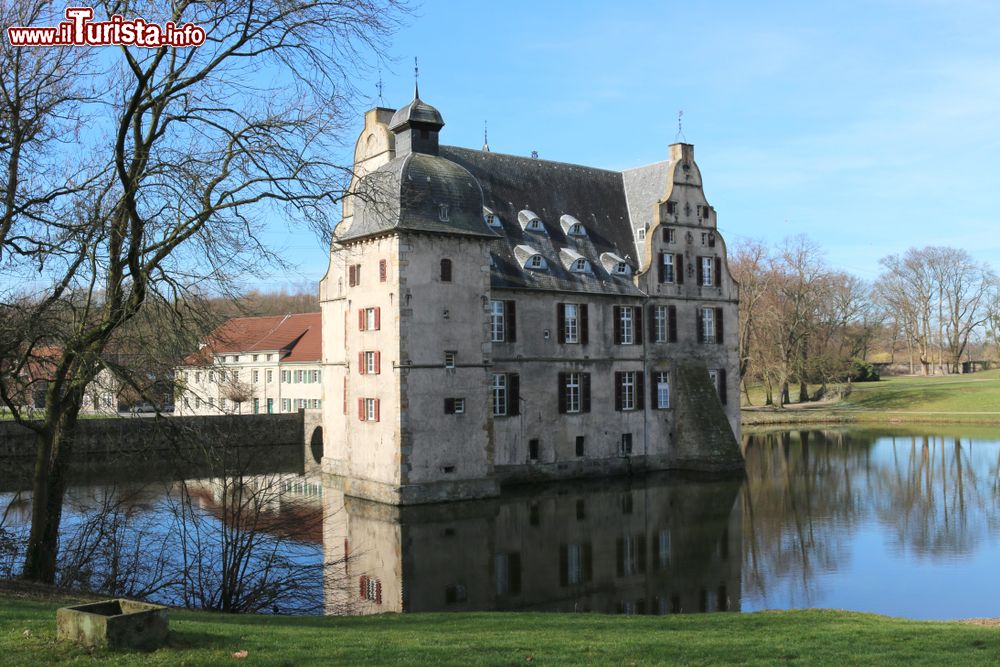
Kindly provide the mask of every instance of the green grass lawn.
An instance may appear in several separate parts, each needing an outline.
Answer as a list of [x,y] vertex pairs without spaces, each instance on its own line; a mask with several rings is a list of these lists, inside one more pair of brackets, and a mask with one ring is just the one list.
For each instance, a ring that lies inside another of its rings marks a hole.
[[[7,665],[68,664],[153,665],[280,665],[337,664],[460,665],[691,664],[795,665],[1000,664],[1000,628],[957,623],[911,621],[847,612],[814,610],[745,614],[729,613],[655,617],[513,613],[418,614],[336,618],[229,616],[171,610],[169,646],[149,654],[88,650],[54,641],[55,602],[0,598],[0,663]],[[238,661],[232,653],[247,650],[247,658]]]
[[[842,401],[805,404],[791,404],[782,417],[775,413],[744,411],[744,424],[758,424],[777,423],[787,419],[797,421],[888,421],[911,420],[925,422],[955,421],[960,422],[1000,423],[1000,369],[975,374],[931,377],[889,377],[877,382],[854,384],[850,395]],[[750,393],[754,409],[762,406],[764,395],[761,387],[753,387]],[[817,388],[810,386],[810,392]],[[797,387],[792,395],[797,395]]]

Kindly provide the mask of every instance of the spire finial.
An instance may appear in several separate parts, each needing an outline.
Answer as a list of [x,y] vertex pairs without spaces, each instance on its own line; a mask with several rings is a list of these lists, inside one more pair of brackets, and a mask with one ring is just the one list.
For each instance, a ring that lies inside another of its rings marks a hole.
[[415,55],[414,60],[415,88],[414,99],[419,99],[419,70],[418,59]]
[[490,152],[490,148],[488,142],[488,121],[484,120],[484,144],[482,150],[485,152]]
[[677,142],[687,143],[686,137],[683,132],[682,126],[683,110],[679,110],[678,115],[678,129],[676,139]]
[[380,67],[378,73],[378,81],[377,86],[378,94],[379,106],[384,106],[383,93],[383,82]]

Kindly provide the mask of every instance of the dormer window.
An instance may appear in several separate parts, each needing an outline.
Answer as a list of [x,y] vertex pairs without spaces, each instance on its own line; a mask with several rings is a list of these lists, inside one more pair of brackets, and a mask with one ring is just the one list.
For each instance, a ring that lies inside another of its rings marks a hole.
[[567,236],[586,237],[587,235],[586,228],[581,222],[571,215],[565,214],[560,217],[560,225],[563,231]]
[[449,219],[449,206],[446,204],[440,204],[439,207],[439,220],[446,223]]
[[530,210],[521,210],[518,214],[518,221],[524,231],[529,232],[544,232],[545,230],[541,218]]
[[544,259],[540,255],[536,255],[531,257],[528,263],[528,267],[532,269],[541,269],[545,267]]
[[644,227],[637,230],[637,238],[640,242],[641,241],[645,240],[646,234],[646,228]]
[[615,267],[615,273],[620,274],[628,274],[628,267],[627,263],[623,262],[618,262]]
[[584,259],[579,259],[574,262],[572,266],[571,271],[578,273],[585,273],[589,272],[589,263]]
[[498,216],[490,209],[486,207],[483,207],[483,217],[484,221],[487,225],[491,227],[498,228],[502,227],[501,222]]
[[602,265],[607,272],[614,275],[630,276],[632,272],[632,267],[625,259],[613,253],[605,252],[600,257]]
[[542,270],[547,268],[547,263],[545,259],[537,250],[530,246],[522,244],[514,247],[514,252],[515,258],[521,267],[530,270]]

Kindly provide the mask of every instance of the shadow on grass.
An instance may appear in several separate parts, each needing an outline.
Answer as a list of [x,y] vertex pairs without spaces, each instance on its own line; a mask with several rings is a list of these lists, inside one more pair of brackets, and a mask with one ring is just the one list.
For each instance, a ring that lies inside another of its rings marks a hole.
[[928,386],[912,387],[903,386],[896,388],[888,388],[877,391],[857,391],[850,398],[850,404],[855,407],[872,410],[905,409],[921,409],[925,404],[954,400],[963,394],[975,392],[975,388],[948,386]]

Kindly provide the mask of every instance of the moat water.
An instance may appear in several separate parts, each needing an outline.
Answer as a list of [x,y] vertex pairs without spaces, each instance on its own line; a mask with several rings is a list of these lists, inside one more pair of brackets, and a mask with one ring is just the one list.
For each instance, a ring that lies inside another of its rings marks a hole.
[[[67,502],[64,565],[75,581],[172,603],[218,604],[207,591],[219,577],[218,570],[249,534],[256,550],[244,570],[262,578],[252,609],[274,612],[356,613],[493,610],[571,611],[630,614],[657,614],[825,607],[924,619],[1000,616],[1000,429],[941,425],[924,429],[831,429],[759,432],[746,435],[747,479],[710,482],[671,475],[510,488],[499,499],[398,509],[344,497],[336,486],[313,472],[314,461],[272,472],[258,469],[238,480],[228,476],[158,475],[110,472],[72,486]],[[0,501],[0,577],[16,570],[16,540],[30,520],[30,500],[7,484]]]

